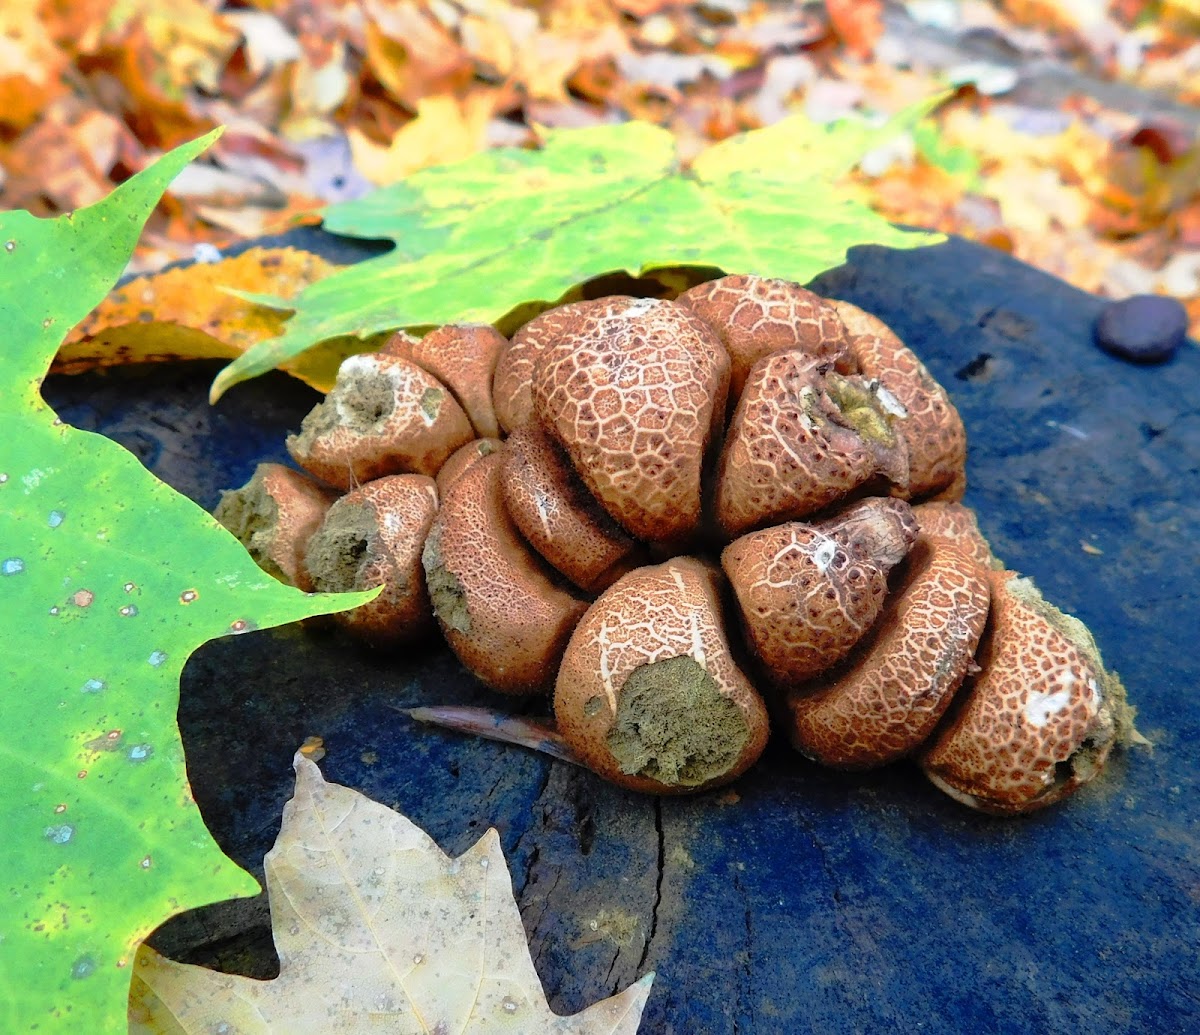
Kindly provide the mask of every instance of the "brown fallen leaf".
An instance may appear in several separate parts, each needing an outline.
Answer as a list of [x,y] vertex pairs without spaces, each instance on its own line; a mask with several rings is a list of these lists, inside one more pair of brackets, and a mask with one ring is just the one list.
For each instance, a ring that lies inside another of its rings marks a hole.
[[[52,373],[77,373],[96,368],[132,363],[209,358],[235,358],[252,345],[281,333],[289,313],[248,302],[224,290],[229,288],[287,298],[338,268],[318,256],[293,248],[253,248],[237,256],[212,263],[198,263],[136,278],[117,288],[70,335],[54,361]],[[371,346],[359,340],[332,339],[282,368],[321,391],[327,391],[335,381],[337,367],[345,357]]]
[[648,974],[621,993],[568,1018],[551,1013],[533,964],[497,833],[490,829],[475,846],[454,860],[444,854],[427,834],[401,815],[348,788],[325,782],[317,766],[298,753],[293,761],[297,776],[295,797],[285,806],[280,836],[264,861],[280,974],[275,980],[261,981],[176,963],[143,946],[136,957],[129,1008],[130,1034],[236,1032],[240,1035],[310,1032],[339,1035],[366,1031],[488,1033],[557,1033],[567,1035],[632,1035],[637,1029],[654,975]]

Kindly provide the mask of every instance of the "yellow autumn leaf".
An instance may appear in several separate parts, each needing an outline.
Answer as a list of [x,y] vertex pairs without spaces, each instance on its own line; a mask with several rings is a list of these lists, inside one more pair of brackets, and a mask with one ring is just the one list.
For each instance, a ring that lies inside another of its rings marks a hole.
[[[252,248],[237,256],[210,263],[198,263],[132,279],[114,290],[69,336],[53,362],[52,373],[78,373],[89,369],[139,362],[238,357],[255,344],[281,334],[288,314],[234,296],[226,288],[290,297],[339,268],[319,256],[294,248]],[[347,356],[368,347],[361,339],[333,339],[281,367],[322,392],[332,387],[339,363]]]
[[351,789],[325,782],[317,766],[299,753],[295,757],[296,794],[284,809],[281,833],[264,861],[275,942],[280,959],[280,976],[266,982],[171,962],[143,945],[137,957],[130,1001],[130,1035],[227,1031],[247,1035],[319,1032],[330,1035],[368,1031],[487,1033],[557,1033],[561,1035],[634,1035],[654,977],[649,973],[625,991],[568,1018],[551,1013],[533,964],[497,833],[493,829],[456,860],[446,856],[426,833],[401,815]]

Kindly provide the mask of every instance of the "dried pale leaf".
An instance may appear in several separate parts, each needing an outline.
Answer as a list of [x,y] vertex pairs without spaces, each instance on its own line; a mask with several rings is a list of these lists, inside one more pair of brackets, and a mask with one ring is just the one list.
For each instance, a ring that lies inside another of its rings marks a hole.
[[285,808],[280,836],[264,861],[280,975],[272,981],[260,981],[175,963],[143,947],[137,958],[130,1002],[131,1034],[228,1032],[249,1035],[316,1031],[329,1035],[367,1031],[486,1033],[559,1033],[563,1035],[631,1035],[636,1031],[654,975],[570,1018],[551,1013],[531,959],[498,836],[492,829],[462,856],[451,860],[423,831],[401,815],[348,788],[325,782],[316,764],[296,754],[296,794]]
[[[279,311],[254,304],[228,292],[228,287],[289,297],[338,268],[318,256],[293,248],[255,248],[215,263],[199,263],[133,279],[112,292],[71,334],[56,357],[52,373],[77,373],[88,369],[138,362],[237,357],[253,345],[281,333],[286,318]],[[282,368],[322,391],[328,391],[335,378],[338,365],[345,356],[364,348],[362,341],[327,343]]]

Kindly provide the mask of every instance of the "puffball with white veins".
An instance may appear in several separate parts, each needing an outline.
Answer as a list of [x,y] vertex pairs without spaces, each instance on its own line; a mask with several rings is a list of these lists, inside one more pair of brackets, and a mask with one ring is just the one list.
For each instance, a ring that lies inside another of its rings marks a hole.
[[[350,494],[329,508],[330,491],[315,485],[301,494],[329,511],[319,531],[306,525],[308,568],[295,571],[239,518],[264,491],[239,490],[222,509],[265,566],[292,582],[337,590],[383,580],[386,593],[343,620],[348,629],[379,645],[397,642],[433,614],[460,660],[491,688],[510,694],[553,693],[558,731],[576,760],[623,786],[652,793],[693,792],[731,781],[755,762],[769,735],[766,699],[796,749],[825,765],[858,769],[914,757],[937,786],[968,806],[1005,814],[1035,809],[1071,793],[1099,773],[1113,746],[1136,738],[1121,682],[1105,670],[1089,633],[996,560],[962,498],[966,447],[963,425],[948,395],[890,328],[868,313],[782,280],[734,275],[694,287],[674,301],[612,297],[569,304],[541,313],[507,341],[489,327],[450,324],[418,340],[400,332],[379,352],[347,359],[331,392],[287,442],[292,456],[316,478]],[[412,609],[411,588],[421,582],[425,611]]]

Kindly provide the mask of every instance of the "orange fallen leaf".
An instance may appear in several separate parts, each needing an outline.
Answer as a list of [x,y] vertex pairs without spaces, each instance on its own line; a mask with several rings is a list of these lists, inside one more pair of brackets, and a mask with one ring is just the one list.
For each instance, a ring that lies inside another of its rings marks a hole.
[[429,94],[453,93],[466,88],[471,81],[473,70],[470,58],[447,29],[421,4],[415,2],[385,3],[380,0],[370,0],[364,5],[366,60],[368,68],[390,94],[412,111]]
[[35,121],[52,99],[67,93],[63,75],[67,64],[67,56],[58,49],[41,23],[33,6],[2,4],[0,8],[0,124],[11,130],[21,130]]
[[[115,290],[70,335],[54,361],[52,373],[77,373],[92,369],[130,363],[236,357],[258,342],[279,335],[289,314],[243,300],[224,289],[230,288],[288,298],[338,268],[312,253],[290,248],[253,248],[237,256],[212,263],[199,263],[133,279]],[[359,339],[332,339],[281,368],[323,392],[332,387],[338,365],[346,356],[371,347]]]
[[876,44],[883,33],[882,0],[826,0],[826,7],[833,30],[849,51],[862,60],[870,58]]

